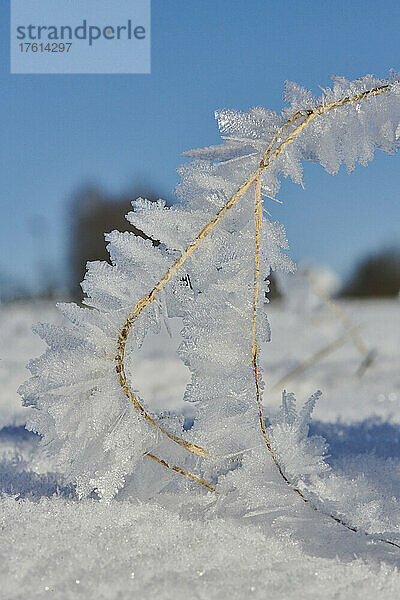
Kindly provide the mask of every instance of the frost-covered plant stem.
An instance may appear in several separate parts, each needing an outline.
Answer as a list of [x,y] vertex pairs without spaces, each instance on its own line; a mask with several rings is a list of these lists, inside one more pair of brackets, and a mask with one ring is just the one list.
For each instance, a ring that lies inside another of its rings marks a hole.
[[[355,102],[378,95],[387,91],[390,86],[386,85],[368,91],[318,106],[313,110],[299,111],[284,124],[275,135],[265,152],[258,168],[218,212],[214,218],[207,224],[174,263],[152,290],[137,303],[121,329],[117,343],[118,351],[116,358],[116,369],[121,387],[126,395],[133,403],[136,409],[151,423],[170,439],[190,452],[202,456],[207,455],[207,450],[169,433],[156,422],[140,403],[128,384],[124,364],[125,349],[129,333],[137,318],[147,306],[154,302],[160,292],[191,255],[225,215],[254,183],[255,189],[255,214],[256,236],[255,269],[255,276],[253,310],[253,332],[252,363],[260,421],[264,436],[267,440],[265,425],[263,421],[261,405],[261,398],[258,379],[257,354],[257,341],[256,328],[259,282],[261,214],[261,175],[270,165],[296,138],[315,118],[333,109],[342,107],[349,103]],[[291,125],[302,117],[306,118],[273,150],[275,143],[280,141],[282,133]],[[269,442],[267,442],[269,448],[272,453]]]
[[264,421],[259,380],[258,357],[257,328],[257,312],[259,289],[260,261],[260,243],[262,219],[261,188],[261,179],[257,178],[254,185],[255,187],[255,273],[254,284],[253,307],[252,338],[252,366],[256,392],[256,398],[261,429],[268,449],[279,472],[286,483],[291,486],[294,491],[299,494],[301,498],[307,502],[306,498],[300,490],[293,486],[285,474],[273,449],[267,433],[267,429]]
[[[319,509],[306,498],[302,491],[294,486],[286,476],[273,449],[268,436],[263,414],[258,372],[257,315],[259,288],[260,262],[260,242],[262,219],[261,184],[261,176],[263,172],[296,138],[311,122],[319,116],[331,110],[381,94],[388,90],[390,86],[386,85],[356,95],[317,106],[313,110],[299,111],[288,120],[275,135],[265,152],[258,168],[248,180],[237,191],[202,230],[175,262],[153,289],[137,303],[121,329],[117,344],[118,350],[116,357],[116,368],[123,391],[143,417],[170,439],[190,452],[203,457],[209,453],[205,448],[171,434],[155,421],[142,405],[129,386],[126,375],[124,361],[125,349],[129,333],[135,321],[142,311],[156,299],[159,293],[190,256],[224,216],[244,194],[254,184],[255,196],[254,212],[255,216],[255,268],[253,306],[252,337],[252,365],[260,425],[267,447],[282,478],[306,503],[310,503],[314,511]],[[214,491],[214,487],[199,476],[179,467],[170,465],[164,460],[148,452],[146,455],[166,467],[180,473]],[[303,121],[281,142],[281,136],[285,130],[304,116]],[[357,529],[347,524],[336,516],[329,514],[331,518],[348,529],[356,533]],[[399,547],[396,543],[382,539],[380,541]],[[280,142],[278,146],[274,149],[276,142]]]
[[[290,176],[297,183],[302,183],[301,159],[319,162],[334,175],[343,160],[351,171],[357,159],[365,165],[377,147],[392,153],[398,146],[400,113],[400,79],[376,80],[369,76],[350,84],[339,78],[321,102],[301,87],[289,83],[285,94],[291,105],[279,115],[261,108],[244,113],[223,110],[218,117],[221,132],[228,133],[222,146],[190,151],[198,160],[182,168],[177,194],[185,206],[167,209],[164,204],[138,199],[127,219],[161,244],[157,248],[132,234],[115,231],[107,235],[111,264],[102,262],[89,263],[83,286],[86,309],[72,304],[59,306],[74,328],[60,329],[44,324],[36,329],[49,345],[47,353],[29,365],[34,377],[21,388],[25,403],[35,408],[27,426],[44,436],[46,448],[69,480],[74,482],[80,498],[95,491],[100,498],[111,499],[123,485],[127,476],[150,487],[159,485],[151,478],[157,466],[148,466],[148,482],[142,472],[143,455],[166,467],[165,478],[173,470],[213,491],[213,483],[233,468],[225,459],[253,445],[254,432],[259,428],[281,478],[308,504],[351,530],[356,530],[320,506],[305,486],[330,468],[324,461],[325,443],[314,436],[308,438],[308,421],[317,396],[312,397],[297,419],[293,400],[287,404],[284,394],[281,422],[267,428],[262,412],[262,379],[258,361],[258,340],[270,341],[269,322],[261,318],[260,282],[267,281],[271,269],[292,269],[291,261],[280,249],[288,247],[283,227],[262,217],[261,195],[274,197],[279,187],[279,175]],[[132,385],[136,363],[132,358],[148,331],[159,332],[162,316],[183,318],[182,343],[177,352],[193,374],[183,400],[194,401],[195,422],[188,435],[197,435],[198,444],[191,441],[180,424],[168,431],[150,414]],[[186,262],[186,277],[195,284],[183,290],[178,277],[171,281]],[[334,111],[352,103],[357,105],[339,118]],[[360,103],[388,91],[385,101]],[[189,258],[204,241],[203,253]],[[255,391],[258,416],[251,404]],[[170,482],[181,489],[182,477]],[[136,410],[127,408],[126,398]],[[202,478],[191,471],[201,471]]]

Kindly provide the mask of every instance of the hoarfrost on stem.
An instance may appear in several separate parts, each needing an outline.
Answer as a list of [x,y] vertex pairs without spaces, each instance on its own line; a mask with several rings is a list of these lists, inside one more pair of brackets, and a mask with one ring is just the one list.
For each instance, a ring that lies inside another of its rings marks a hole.
[[[231,458],[263,442],[257,414],[253,374],[251,370],[255,235],[254,190],[250,187],[202,241],[201,247],[188,257],[180,271],[157,296],[156,300],[138,315],[124,351],[129,385],[135,390],[136,357],[147,332],[158,332],[166,317],[181,317],[183,326],[179,355],[192,374],[184,398],[193,404],[194,426],[186,432],[180,419],[169,419],[168,432],[205,447],[209,455],[202,460],[165,438],[155,426],[130,404],[114,372],[118,337],[133,307],[156,287],[170,267],[241,186],[262,166],[266,149],[276,150],[295,130],[298,122],[314,114],[315,118],[260,171],[262,195],[276,197],[282,175],[302,185],[302,160],[318,161],[331,174],[337,173],[342,161],[350,172],[357,162],[366,165],[377,149],[393,154],[399,146],[400,78],[393,73],[389,79],[378,79],[370,75],[350,82],[341,77],[333,77],[333,86],[319,98],[295,83],[286,83],[284,96],[287,105],[280,114],[258,107],[246,112],[223,110],[215,113],[223,139],[222,144],[185,153],[194,159],[180,168],[181,181],[176,190],[179,202],[171,208],[142,199],[136,200],[126,219],[161,244],[155,245],[130,233],[114,231],[106,235],[111,262],[89,262],[83,286],[85,308],[66,303],[58,307],[72,325],[64,329],[42,324],[36,330],[48,344],[47,352],[29,365],[33,377],[20,389],[26,405],[34,407],[27,427],[43,435],[43,451],[54,457],[54,466],[75,484],[80,497],[96,492],[102,498],[112,498],[128,476],[136,481],[136,488],[148,489],[152,495],[167,484],[180,490],[188,481],[171,471],[165,471],[162,477],[154,478],[154,470],[162,468],[147,459],[150,452],[218,484],[221,476],[242,463]],[[284,394],[281,418],[270,427],[273,449],[292,481],[310,482],[328,471],[323,458],[325,446],[322,440],[307,438],[307,420],[316,396],[297,417],[292,396]],[[263,287],[258,298],[257,327],[260,339],[269,340],[269,327],[264,308],[271,270],[292,270],[284,227],[262,215],[260,278]],[[321,107],[377,89],[383,87],[385,93],[343,103],[325,113]],[[271,461],[264,449],[263,461]],[[141,403],[152,413],[144,398]]]

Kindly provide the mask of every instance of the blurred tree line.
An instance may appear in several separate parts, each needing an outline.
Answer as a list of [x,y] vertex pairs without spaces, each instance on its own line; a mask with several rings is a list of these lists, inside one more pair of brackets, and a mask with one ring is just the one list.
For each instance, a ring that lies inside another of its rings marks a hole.
[[400,247],[392,246],[370,254],[362,259],[356,266],[351,276],[344,286],[340,295],[346,297],[360,298],[373,297],[383,297],[398,296],[400,288]]
[[[125,218],[126,213],[131,209],[131,200],[141,196],[153,201],[160,197],[152,190],[136,189],[126,197],[120,198],[111,198],[94,188],[86,188],[77,195],[73,204],[72,219],[71,259],[72,273],[72,294],[75,299],[80,298],[82,294],[78,283],[84,278],[86,261],[95,260],[108,260],[108,254],[105,247],[104,233],[117,229],[123,231],[131,231],[143,237],[147,237],[144,233],[138,230],[128,223]],[[362,298],[373,297],[391,297],[399,295],[400,285],[400,247],[393,246],[379,250],[363,258],[355,267],[352,274],[342,287],[338,295],[342,297]],[[269,297],[273,299],[280,295],[272,273]]]
[[[155,202],[160,196],[147,185],[133,187],[130,192],[123,195],[113,196],[98,187],[88,186],[81,188],[74,196],[69,206],[69,224],[70,233],[68,243],[69,280],[66,291],[61,292],[55,274],[55,269],[39,255],[37,279],[40,283],[40,291],[31,293],[19,283],[0,271],[0,302],[23,300],[31,297],[48,299],[65,296],[79,302],[83,298],[80,283],[84,278],[87,262],[97,260],[109,261],[104,234],[113,230],[130,231],[142,237],[147,238],[146,234],[132,226],[124,217],[132,209],[131,200],[142,197]],[[354,270],[337,295],[341,297],[361,298],[384,297],[393,297],[399,295],[400,285],[400,245],[395,245],[372,252],[356,264]],[[273,299],[279,297],[279,291],[272,273],[269,298]],[[34,236],[39,239],[36,245],[41,248],[45,233],[42,224],[38,235],[36,222]],[[158,244],[158,240],[153,240],[153,244]]]

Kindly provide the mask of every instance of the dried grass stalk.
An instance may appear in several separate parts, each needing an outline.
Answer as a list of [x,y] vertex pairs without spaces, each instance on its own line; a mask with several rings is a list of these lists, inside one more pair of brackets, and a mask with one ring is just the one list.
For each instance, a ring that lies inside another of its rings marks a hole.
[[[256,324],[259,287],[260,241],[262,217],[261,192],[261,175],[271,164],[300,134],[308,126],[319,116],[337,108],[385,93],[390,87],[385,85],[352,96],[348,96],[327,104],[323,103],[312,110],[298,111],[276,133],[265,152],[258,168],[252,175],[231,197],[175,261],[155,287],[137,303],[121,329],[117,342],[116,369],[121,387],[125,394],[139,413],[165,436],[188,451],[201,457],[212,456],[206,449],[169,433],[147,412],[133,392],[127,381],[124,359],[126,345],[129,333],[137,318],[157,297],[159,293],[226,214],[243,195],[249,189],[254,185],[255,193],[255,269],[253,303],[252,340],[252,366],[260,424],[267,447],[280,474],[286,483],[307,503],[316,511],[322,512],[306,498],[300,490],[293,486],[286,476],[274,452],[268,437],[263,415],[259,383],[257,357],[258,353]],[[200,477],[177,466],[171,466],[166,461],[147,452],[146,455],[167,468],[180,473],[210,490],[215,491],[214,487]],[[359,531],[332,514],[327,514],[331,519],[352,531]],[[291,131],[283,141],[278,144],[283,133],[302,118],[301,123]],[[380,541],[400,548],[399,544],[381,538]]]

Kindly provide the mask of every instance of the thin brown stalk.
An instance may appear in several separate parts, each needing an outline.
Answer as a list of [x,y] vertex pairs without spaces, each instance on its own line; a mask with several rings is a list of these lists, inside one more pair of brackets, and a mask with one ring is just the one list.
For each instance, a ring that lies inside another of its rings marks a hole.
[[[143,310],[155,300],[160,292],[173,276],[210,233],[226,214],[254,183],[255,189],[255,209],[256,245],[254,290],[253,305],[252,365],[261,430],[272,458],[283,480],[307,503],[315,510],[329,517],[349,530],[357,532],[357,528],[350,526],[338,517],[321,511],[298,489],[286,477],[269,440],[262,412],[261,396],[258,376],[257,353],[257,338],[256,325],[259,282],[261,215],[261,177],[263,172],[299,135],[317,117],[330,111],[386,92],[390,87],[386,85],[340,99],[327,104],[323,103],[312,110],[299,111],[288,120],[276,133],[265,152],[259,166],[250,178],[234,193],[211,221],[205,225],[203,229],[182,253],[152,290],[138,302],[122,327],[117,342],[116,369],[121,387],[136,409],[150,423],[170,439],[190,452],[200,456],[205,456],[209,454],[206,449],[169,433],[146,411],[132,391],[127,381],[124,359],[126,345],[129,333],[136,320]],[[200,477],[174,465],[169,465],[166,461],[146,452],[148,457],[168,468],[185,476],[211,490],[215,491],[214,487]],[[303,116],[303,121],[281,142],[274,148],[283,132]],[[400,545],[385,539],[378,539],[378,541],[400,548]]]
[[215,491],[215,487],[214,487],[199,476],[181,468],[181,467],[175,465],[171,465],[164,460],[157,457],[148,452],[144,455],[157,462],[166,468],[174,471],[181,474],[194,481],[206,487],[211,491]]
[[[141,404],[131,389],[127,381],[124,361],[126,344],[129,333],[134,323],[143,310],[155,300],[162,289],[226,214],[253,184],[261,177],[262,173],[285,148],[293,142],[296,138],[317,116],[350,103],[359,101],[363,99],[375,96],[387,91],[389,86],[385,85],[356,95],[317,106],[314,110],[298,111],[276,133],[266,150],[259,166],[253,174],[231,197],[210,222],[206,224],[202,230],[176,260],[152,290],[138,302],[122,327],[117,342],[116,369],[121,387],[126,395],[131,401],[140,414],[171,440],[184,447],[189,451],[200,456],[204,456],[208,453],[206,449],[182,439],[169,433],[156,422]],[[306,114],[303,121],[273,150],[274,144],[278,142],[283,131]]]
[[[252,362],[253,378],[254,378],[259,419],[262,433],[271,456],[280,474],[287,484],[292,485],[284,473],[270,442],[264,420],[263,415],[260,388],[259,380],[258,361],[257,324],[257,311],[259,291],[260,259],[260,245],[262,218],[261,183],[260,177],[255,181],[255,204],[254,208],[255,216],[255,269],[254,282],[253,305],[252,336]],[[297,493],[306,501],[305,497],[299,489],[291,487]]]

